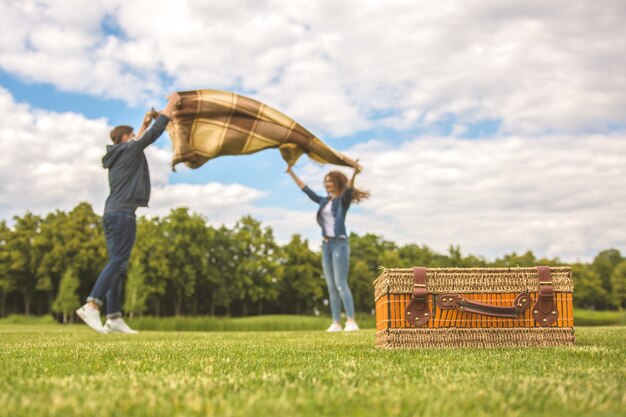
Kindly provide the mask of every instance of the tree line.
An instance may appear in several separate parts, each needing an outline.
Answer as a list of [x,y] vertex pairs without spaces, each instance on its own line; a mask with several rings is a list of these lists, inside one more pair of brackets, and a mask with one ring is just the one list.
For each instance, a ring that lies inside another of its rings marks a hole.
[[[165,217],[139,218],[137,224],[137,239],[129,265],[125,288],[124,309],[129,316],[215,315],[242,316],[261,314],[329,314],[319,251],[312,251],[307,240],[296,233],[286,245],[277,244],[272,229],[250,216],[244,216],[232,228],[210,226],[206,219],[183,208],[175,208]],[[22,216],[15,216],[10,226],[4,221],[0,222],[0,318],[12,314],[40,315],[53,313],[64,321],[72,320],[74,310],[83,303],[106,262],[106,246],[100,218],[88,203],[79,203],[71,212],[55,211],[43,217],[27,212]],[[499,267],[547,265],[564,265],[559,259],[539,259],[530,251],[523,254],[510,253],[493,261],[474,255],[462,256],[459,246],[450,246],[447,254],[437,253],[425,245],[409,244],[400,246],[377,235],[351,233],[350,238],[351,254],[349,279],[357,312],[371,312],[374,306],[372,281],[379,275],[379,265],[392,267],[422,265],[430,267]],[[575,288],[575,306],[594,309],[623,309],[626,305],[626,260],[617,249],[608,249],[599,253],[592,262],[572,264]]]

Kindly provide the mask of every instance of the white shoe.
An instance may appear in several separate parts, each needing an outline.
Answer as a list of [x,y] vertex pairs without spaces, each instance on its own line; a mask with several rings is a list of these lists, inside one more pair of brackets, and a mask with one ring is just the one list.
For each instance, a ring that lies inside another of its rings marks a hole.
[[138,334],[139,332],[130,328],[121,317],[117,319],[107,319],[104,325],[104,327],[108,333],[134,334]]
[[76,314],[92,329],[98,333],[102,334],[106,334],[107,332],[103,326],[100,318],[100,314],[99,310],[92,307],[88,304],[83,305],[83,306],[76,310]]
[[359,330],[359,327],[355,321],[347,321],[343,330],[346,332],[354,332]]
[[340,332],[342,331],[341,325],[337,323],[333,322],[328,328],[328,329],[325,331],[329,333]]

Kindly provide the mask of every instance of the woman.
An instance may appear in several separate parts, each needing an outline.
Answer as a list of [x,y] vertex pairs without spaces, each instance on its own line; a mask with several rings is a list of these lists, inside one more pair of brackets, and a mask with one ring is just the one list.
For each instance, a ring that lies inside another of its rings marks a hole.
[[313,201],[318,204],[317,221],[322,229],[323,242],[322,247],[322,266],[328,289],[333,322],[326,332],[340,332],[342,328],[340,322],[341,305],[343,305],[346,315],[346,322],[343,331],[358,331],[359,328],[355,320],[353,296],[348,286],[349,255],[350,251],[345,224],[345,217],[352,201],[358,202],[363,199],[369,197],[369,193],[354,188],[355,177],[361,170],[360,166],[355,170],[350,182],[344,174],[338,171],[332,171],[325,176],[324,183],[328,196],[324,197],[318,195],[310,189],[298,178],[290,167],[286,170],[296,183],[309,197]]

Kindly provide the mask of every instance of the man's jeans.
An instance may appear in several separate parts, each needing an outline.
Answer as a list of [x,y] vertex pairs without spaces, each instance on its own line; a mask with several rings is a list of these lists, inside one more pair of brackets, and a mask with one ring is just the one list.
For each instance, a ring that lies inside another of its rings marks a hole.
[[348,285],[348,278],[350,247],[347,239],[343,238],[331,238],[322,243],[322,262],[323,270],[329,293],[329,299],[333,321],[340,322],[341,304],[343,304],[347,318],[354,318],[354,304],[352,295]]
[[87,301],[93,301],[101,307],[106,296],[106,306],[107,318],[121,317],[121,306],[123,281],[127,271],[130,256],[136,236],[136,220],[134,210],[128,209],[105,212],[102,220],[107,244],[108,262],[100,274]]

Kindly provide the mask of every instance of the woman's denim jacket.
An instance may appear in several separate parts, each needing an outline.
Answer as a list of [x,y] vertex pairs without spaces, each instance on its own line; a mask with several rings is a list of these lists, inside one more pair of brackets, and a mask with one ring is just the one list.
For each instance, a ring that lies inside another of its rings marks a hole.
[[[353,188],[347,187],[343,192],[340,197],[333,199],[331,206],[331,211],[335,219],[334,232],[334,237],[347,237],[345,222],[346,214],[351,204],[353,192]],[[324,228],[324,224],[321,212],[324,207],[327,203],[330,197],[323,197],[318,195],[305,185],[301,190],[309,196],[309,198],[320,206],[317,213],[317,222],[322,227],[322,236],[327,237],[328,235]]]

